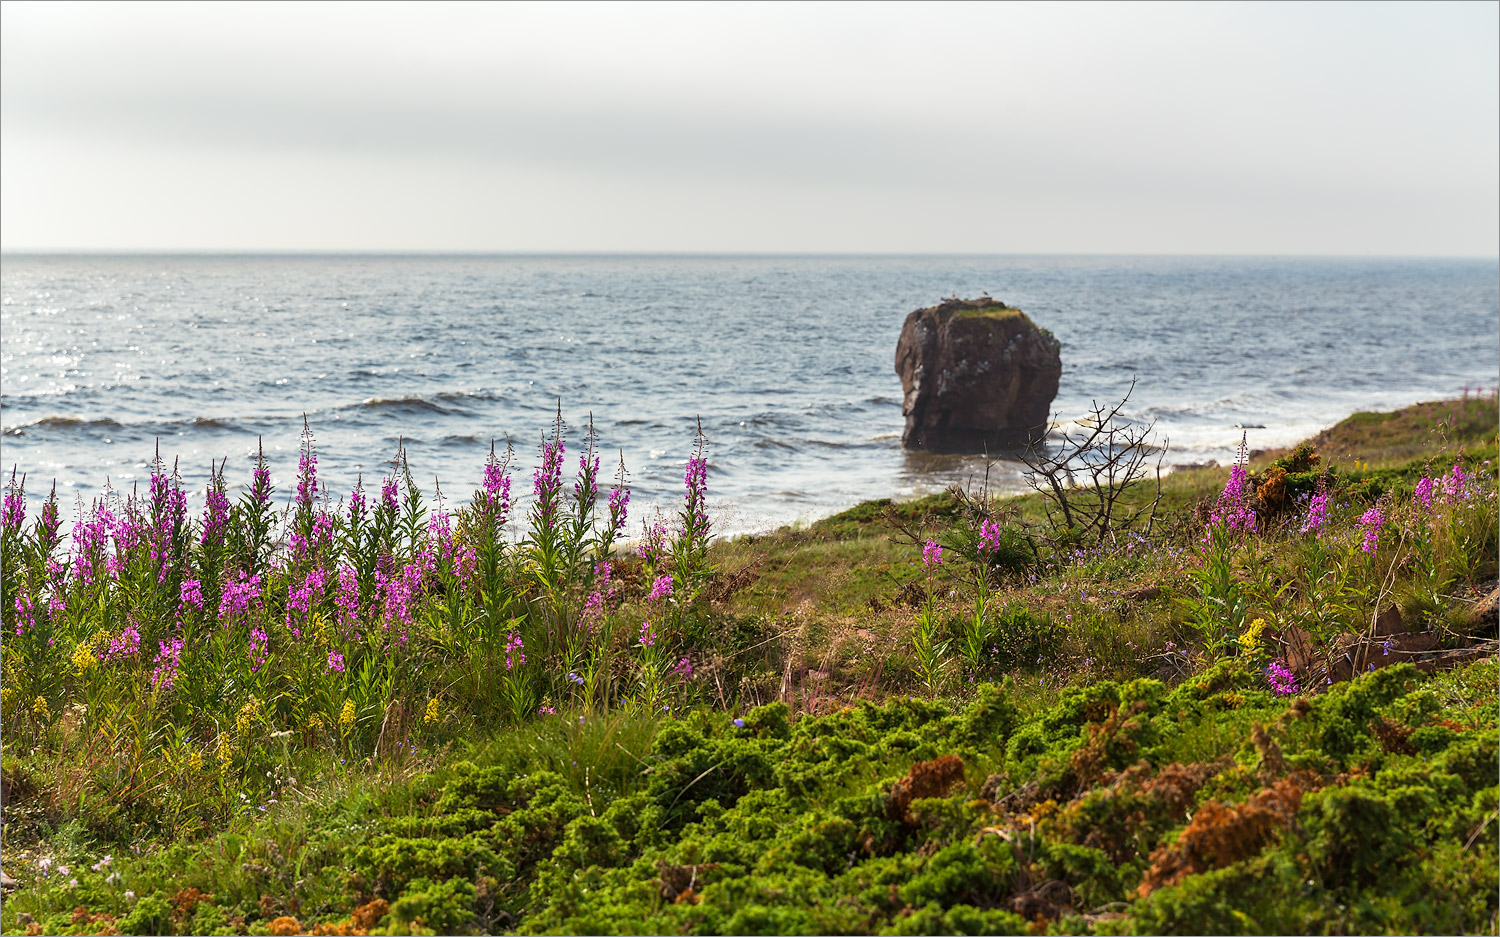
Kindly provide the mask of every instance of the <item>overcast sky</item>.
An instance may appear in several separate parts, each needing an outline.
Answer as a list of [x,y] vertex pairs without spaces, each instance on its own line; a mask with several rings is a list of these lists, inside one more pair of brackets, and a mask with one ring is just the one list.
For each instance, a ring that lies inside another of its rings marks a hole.
[[1496,255],[1500,250],[1500,11],[1497,3],[1284,5],[896,4],[777,5],[91,4],[6,2],[0,10],[0,244],[6,249],[1191,253]]

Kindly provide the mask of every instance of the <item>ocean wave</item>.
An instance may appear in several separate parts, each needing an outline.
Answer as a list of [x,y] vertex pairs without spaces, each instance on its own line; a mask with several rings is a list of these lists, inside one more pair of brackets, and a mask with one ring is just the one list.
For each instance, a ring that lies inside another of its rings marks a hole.
[[794,451],[811,448],[842,450],[865,448],[870,448],[868,440],[852,441],[842,441],[812,438],[756,437],[752,443],[756,448],[765,449],[773,448]]
[[369,397],[359,402],[334,408],[340,412],[380,412],[387,411],[407,414],[464,415],[468,412],[465,404],[472,402],[493,402],[501,397],[486,391],[444,391],[431,394],[414,394],[397,397]]
[[19,435],[23,430],[31,428],[66,429],[119,428],[122,424],[109,418],[94,419],[64,415],[48,415],[29,422],[5,428],[5,433]]
[[177,420],[129,422],[123,423],[111,418],[92,418],[54,414],[4,428],[4,435],[23,436],[35,431],[51,430],[93,433],[108,431],[147,435],[154,434],[171,434],[185,428],[215,431],[236,432],[244,431],[239,425],[224,418],[199,417]]

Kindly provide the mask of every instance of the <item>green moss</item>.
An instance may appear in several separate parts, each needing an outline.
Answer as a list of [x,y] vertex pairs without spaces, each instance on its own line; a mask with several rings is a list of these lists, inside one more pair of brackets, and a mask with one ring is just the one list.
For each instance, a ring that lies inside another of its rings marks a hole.
[[[21,909],[58,930],[72,929],[69,908],[84,905],[119,914],[123,932],[170,933],[186,929],[263,932],[296,901],[302,921],[346,919],[375,895],[390,902],[379,933],[1020,933],[1035,917],[1063,930],[1126,933],[1465,931],[1485,928],[1499,909],[1495,837],[1475,837],[1493,810],[1500,731],[1452,729],[1460,718],[1497,707],[1493,661],[1430,677],[1398,666],[1361,678],[1298,709],[1246,684],[1247,668],[1226,665],[1172,690],[1156,679],[1073,687],[1028,713],[1016,704],[1014,685],[986,685],[964,709],[911,698],[794,720],[785,704],[756,708],[736,727],[728,715],[703,712],[662,723],[648,749],[630,752],[636,780],[606,796],[545,768],[555,754],[509,729],[517,744],[490,744],[479,757],[343,806],[313,808],[251,828],[233,850],[222,841],[118,860],[115,868],[145,896],[126,912],[114,889],[58,886],[19,892],[4,905],[8,933]],[[1139,885],[1207,799],[1235,805],[1309,764],[1328,768],[1303,797],[1294,819],[1247,853],[1140,895]],[[1270,727],[1288,766],[1268,777],[1250,738],[1255,723]],[[952,753],[962,761],[962,775],[939,787],[920,786],[924,763]],[[1417,743],[1411,755],[1382,751],[1370,727],[1380,716]],[[190,918],[173,911],[174,889],[211,880],[217,885]],[[595,757],[578,736],[566,756]],[[1068,908],[1114,908],[1087,920]],[[1184,768],[1186,737],[1196,759]]]
[[956,310],[955,316],[959,318],[972,319],[988,319],[998,321],[1020,319],[1030,324],[1031,320],[1021,309],[1005,305],[1001,303],[995,303],[990,305],[980,306],[969,306]]

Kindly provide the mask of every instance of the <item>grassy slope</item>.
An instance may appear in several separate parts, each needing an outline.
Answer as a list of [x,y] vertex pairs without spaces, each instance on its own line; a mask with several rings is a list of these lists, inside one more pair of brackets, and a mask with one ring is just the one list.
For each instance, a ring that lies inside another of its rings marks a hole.
[[[7,870],[24,880],[0,916],[4,932],[269,931],[278,917],[369,926],[380,901],[396,901],[379,926],[394,929],[672,930],[965,932],[1024,928],[1039,919],[1056,931],[1493,930],[1496,910],[1495,778],[1496,672],[1491,663],[1432,678],[1395,668],[1349,683],[1299,709],[1269,695],[1255,672],[1173,658],[1165,642],[1187,642],[1171,590],[1190,564],[1191,508],[1223,486],[1222,468],[1175,473],[1165,489],[1165,549],[1105,552],[1006,591],[1004,608],[1067,624],[1041,664],[1011,659],[991,676],[1010,675],[1004,699],[982,693],[959,718],[948,708],[907,701],[912,603],[922,598],[915,552],[889,526],[953,518],[954,500],[939,495],[905,506],[873,501],[809,527],[718,545],[723,673],[740,681],[729,692],[748,702],[784,700],[807,715],[788,726],[781,708],[760,709],[738,730],[719,714],[666,722],[628,715],[479,734],[424,764],[381,764],[315,779],[301,799],[194,843],[149,844],[139,859],[115,847],[112,868],[88,869],[105,850],[86,826],[54,810],[7,834]],[[1494,403],[1424,405],[1394,414],[1356,414],[1316,442],[1348,481],[1408,487],[1425,465],[1496,458]],[[896,782],[916,764],[950,753],[962,757],[962,778],[929,793],[949,795],[905,809]],[[1172,843],[1217,842],[1218,858],[1175,884],[1172,863],[1205,864]],[[18,838],[27,855],[70,865],[78,886],[16,861]],[[1189,829],[1191,805],[1225,804],[1205,822]],[[1011,504],[1024,519],[1041,516],[1036,498]],[[1494,579],[1493,555],[1468,582]],[[1303,805],[1284,823],[1292,787]]]
[[[899,505],[884,499],[864,503],[801,529],[784,528],[770,535],[744,538],[716,547],[715,558],[727,578],[743,583],[727,604],[733,616],[755,616],[761,626],[757,640],[779,637],[775,647],[788,653],[770,669],[778,674],[830,673],[827,681],[851,698],[902,690],[890,677],[905,671],[913,608],[920,598],[919,550],[893,530],[893,523],[932,530],[957,516],[953,496],[942,493]],[[1392,413],[1357,413],[1315,437],[1313,444],[1346,483],[1409,489],[1424,472],[1441,473],[1454,459],[1495,460],[1497,411],[1493,399],[1423,403]],[[1067,613],[1066,598],[1092,592],[1096,609],[1103,595],[1126,595],[1179,579],[1191,559],[1179,550],[1196,539],[1192,509],[1213,499],[1225,484],[1227,467],[1200,467],[1177,470],[1163,480],[1160,527],[1193,528],[1173,538],[1179,549],[1085,564],[1034,585],[1012,584],[1008,602]],[[1056,662],[1054,679],[1066,679],[1082,661],[1119,661],[1111,676],[1138,676],[1137,658],[1116,639],[1102,644],[1075,633],[1070,653]],[[1167,623],[1172,596],[1164,595],[1135,606],[1119,625],[1142,632],[1133,636],[1162,645],[1177,635]],[[1005,504],[1028,523],[1043,523],[1042,498],[1026,494]],[[1251,471],[1263,470],[1290,450],[1252,452]]]

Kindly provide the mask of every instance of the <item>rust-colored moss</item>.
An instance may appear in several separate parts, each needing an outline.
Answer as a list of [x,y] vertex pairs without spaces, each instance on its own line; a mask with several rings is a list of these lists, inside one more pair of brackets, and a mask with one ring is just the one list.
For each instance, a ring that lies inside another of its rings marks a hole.
[[945,796],[954,783],[963,778],[964,766],[962,759],[955,755],[945,755],[929,761],[915,763],[910,768],[907,776],[897,781],[890,792],[887,802],[887,812],[890,817],[911,824],[916,823],[909,811],[910,803],[916,799]]
[[1277,831],[1290,825],[1303,796],[1304,790],[1291,778],[1283,778],[1273,786],[1265,788],[1244,804],[1232,807],[1213,801],[1201,806],[1173,845],[1156,850],[1152,855],[1152,863],[1139,888],[1138,893],[1142,898],[1159,888],[1179,883],[1188,876],[1221,868],[1260,853]]

